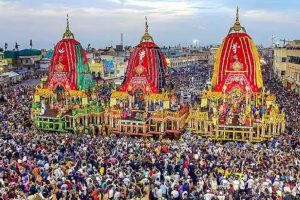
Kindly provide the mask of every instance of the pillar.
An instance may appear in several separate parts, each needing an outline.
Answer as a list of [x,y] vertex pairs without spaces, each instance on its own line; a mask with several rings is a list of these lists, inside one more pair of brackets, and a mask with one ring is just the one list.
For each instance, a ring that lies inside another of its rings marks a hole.
[[76,118],[74,117],[72,117],[72,124],[73,128],[72,126],[73,130],[76,126],[76,122],[75,124]]
[[160,132],[164,132],[165,131],[164,124],[166,122],[162,121],[161,123]]
[[85,120],[85,126],[88,126],[89,119],[87,115],[84,116]]

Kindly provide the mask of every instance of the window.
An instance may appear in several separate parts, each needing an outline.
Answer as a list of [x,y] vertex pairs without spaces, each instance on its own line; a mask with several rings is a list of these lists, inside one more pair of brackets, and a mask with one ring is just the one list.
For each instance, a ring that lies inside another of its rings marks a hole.
[[286,57],[282,57],[282,62],[286,62]]
[[291,63],[296,64],[300,64],[300,57],[296,56],[288,56],[288,62]]

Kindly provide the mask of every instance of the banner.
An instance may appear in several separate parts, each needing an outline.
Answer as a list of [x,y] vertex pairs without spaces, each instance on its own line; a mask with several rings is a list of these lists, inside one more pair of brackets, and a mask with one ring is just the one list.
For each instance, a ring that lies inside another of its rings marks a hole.
[[82,105],[87,105],[88,104],[88,100],[85,96],[83,99],[82,97]]
[[112,60],[103,60],[104,72],[105,73],[112,73],[116,70],[114,68],[114,64]]
[[203,99],[201,99],[201,107],[207,107],[207,99],[205,98]]
[[170,105],[169,101],[163,101],[163,108],[165,109],[169,109],[170,108],[169,105]]
[[38,95],[34,95],[34,102],[40,102],[40,96]]
[[110,107],[112,107],[116,105],[116,99],[115,98],[111,98],[110,103]]

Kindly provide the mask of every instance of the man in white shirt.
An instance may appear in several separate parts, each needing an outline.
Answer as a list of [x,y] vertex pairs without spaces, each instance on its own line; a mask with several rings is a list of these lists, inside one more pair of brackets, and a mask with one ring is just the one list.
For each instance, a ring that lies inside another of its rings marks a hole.
[[201,178],[200,178],[197,185],[197,190],[198,192],[202,192],[203,191],[204,183],[203,179]]
[[245,183],[241,178],[239,188],[241,192],[245,191]]
[[240,183],[236,178],[232,183],[234,191],[238,191],[239,189],[239,185]]
[[247,182],[247,188],[248,192],[252,190],[254,183],[254,181],[252,177],[250,177]]
[[229,189],[230,188],[230,184],[228,180],[224,177],[221,182],[222,187],[225,189]]
[[212,193],[211,192],[209,189],[205,195],[204,194],[204,199],[207,200],[211,200],[216,196]]
[[163,192],[161,188],[155,187],[156,198],[161,199],[163,196]]
[[179,192],[177,190],[173,190],[171,193],[171,197],[172,199],[176,199],[179,198]]
[[217,199],[220,200],[225,200],[225,196],[224,192],[220,191],[218,195],[217,194]]

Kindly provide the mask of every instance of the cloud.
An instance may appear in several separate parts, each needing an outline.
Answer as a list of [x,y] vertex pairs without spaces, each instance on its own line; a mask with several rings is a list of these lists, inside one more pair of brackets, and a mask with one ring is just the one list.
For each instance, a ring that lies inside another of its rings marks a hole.
[[153,1],[147,0],[107,0],[107,1],[127,7],[134,8],[149,14],[155,14],[159,13],[161,15],[172,15],[177,17],[188,16],[192,16],[197,14],[201,12],[213,11],[217,12],[221,10],[219,9],[224,9],[224,6],[216,1],[212,0],[213,1],[197,0],[151,0]]
[[[38,0],[0,0],[0,27],[6,27],[0,31],[0,38],[4,41],[11,41],[11,43],[18,41],[26,43],[31,37],[42,47],[46,47],[60,39],[65,27],[65,19],[66,13],[70,14],[71,29],[74,33],[77,39],[84,43],[94,43],[97,47],[109,45],[111,40],[119,41],[120,32],[124,33],[125,42],[130,45],[136,44],[143,33],[144,29],[144,15],[148,16],[150,30],[158,44],[170,45],[179,43],[183,44],[190,44],[194,38],[201,38],[201,44],[208,44],[218,42],[227,34],[227,31],[234,21],[235,17],[235,6],[232,5],[232,0],[122,0]],[[264,41],[264,33],[268,35],[272,27],[274,32],[282,32],[297,33],[291,28],[290,24],[299,23],[300,17],[297,11],[291,12],[292,8],[283,10],[280,6],[277,8],[261,7],[259,8],[243,3],[240,14],[242,23],[246,28],[248,27],[252,37]]]
[[295,24],[300,22],[300,14],[296,12],[285,11],[281,11],[263,10],[248,10],[242,15],[249,19],[255,20],[257,21],[258,20],[262,22],[283,23],[286,24]]

